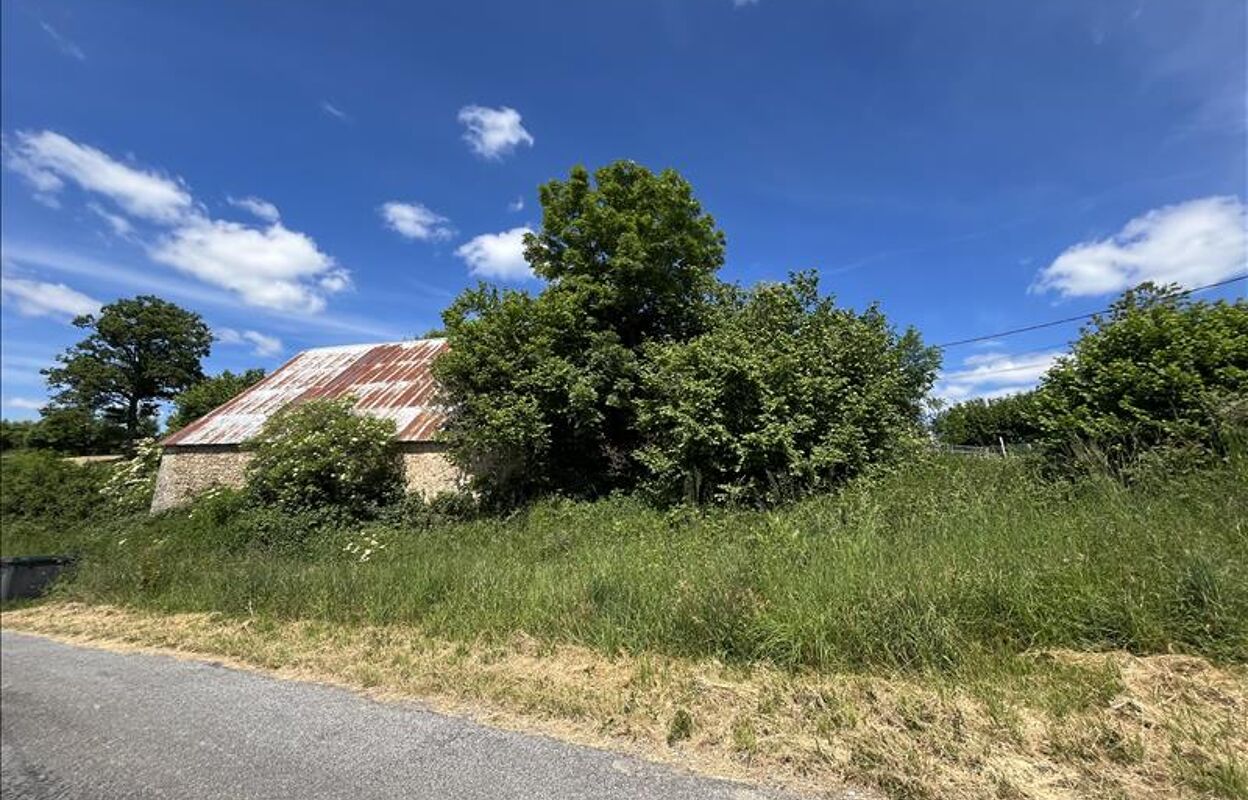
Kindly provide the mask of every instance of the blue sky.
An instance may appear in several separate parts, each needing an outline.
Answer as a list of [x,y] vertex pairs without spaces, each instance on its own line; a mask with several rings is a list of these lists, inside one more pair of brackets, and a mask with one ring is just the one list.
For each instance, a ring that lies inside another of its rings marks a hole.
[[[1199,286],[1245,270],[1247,5],[1239,0],[1092,2],[834,2],[699,0],[421,4],[261,3],[9,2],[0,4],[2,45],[3,415],[29,418],[45,396],[38,370],[81,335],[68,318],[122,296],[153,292],[201,312],[219,334],[208,368],[273,367],[305,347],[411,337],[431,328],[454,294],[480,277],[537,290],[517,252],[521,231],[540,222],[535,187],[580,163],[593,167],[621,157],[682,171],[728,236],[725,278],[750,284],[814,266],[840,302],[858,308],[877,300],[895,323],[917,325],[930,343],[947,341],[1096,310],[1124,286],[1149,277]],[[1072,325],[948,351],[939,393],[950,399],[1015,391],[1033,382],[1078,328]],[[1242,295],[1242,282],[1204,296]]]

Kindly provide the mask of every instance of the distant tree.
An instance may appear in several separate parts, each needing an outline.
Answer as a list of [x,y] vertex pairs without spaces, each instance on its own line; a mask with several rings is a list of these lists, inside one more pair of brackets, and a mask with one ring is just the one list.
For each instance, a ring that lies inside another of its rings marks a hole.
[[227,370],[215,376],[207,377],[176,395],[173,400],[174,410],[167,423],[170,432],[175,431],[222,405],[265,377],[265,369],[253,368],[237,374]]
[[201,359],[211,351],[212,333],[199,315],[154,296],[141,296],[105,305],[98,314],[79,316],[73,325],[91,331],[87,337],[58,356],[59,366],[44,370],[49,385],[55,392],[50,408],[54,411],[69,409],[83,411],[106,422],[121,425],[129,442],[138,439],[155,416],[159,401],[171,399],[202,379]]
[[35,426],[35,422],[30,420],[14,420],[0,419],[0,451],[7,451],[28,448],[28,439],[30,432]]
[[653,344],[643,371],[639,423],[646,442],[637,455],[648,471],[646,485],[663,501],[774,502],[845,480],[871,465],[889,461],[921,441],[920,408],[939,363],[938,351],[923,346],[913,329],[898,335],[875,306],[859,313],[836,307],[832,298],[820,297],[814,272],[797,274],[785,284],[763,284],[740,298],[738,306],[710,331],[687,341]]
[[525,239],[525,258],[547,285],[536,295],[481,286],[464,292],[443,315],[450,348],[434,365],[452,415],[444,433],[453,460],[473,476],[477,487],[493,502],[511,503],[548,490],[587,497],[634,484],[639,469],[632,454],[639,442],[635,408],[641,348],[648,342],[685,340],[705,331],[711,322],[720,285],[714,276],[724,260],[724,237],[694,197],[692,187],[672,169],[656,174],[630,161],[617,161],[591,174],[577,166],[566,181],[554,180],[540,188],[543,228]]
[[[30,430],[27,436],[27,446],[32,449],[50,450],[69,455],[89,455],[114,454],[126,449],[132,440],[123,425],[101,418],[86,408],[49,406],[41,410],[41,417]],[[145,418],[140,421],[139,429],[140,437],[154,435],[156,430],[155,418]]]
[[990,400],[978,398],[953,405],[940,411],[932,421],[933,430],[939,440],[950,445],[997,446],[1002,439],[1008,444],[1013,443],[1033,442],[1040,437],[1042,431],[1034,392],[1024,392]]
[[1037,394],[1040,422],[1049,452],[1061,459],[1074,448],[1093,448],[1113,467],[1127,466],[1140,454],[1158,446],[1177,445],[1216,448],[1220,419],[1226,409],[1248,398],[1248,302],[1241,298],[1231,303],[1196,301],[1180,293],[1179,287],[1146,283],[1121,295],[1106,315],[1095,316],[1083,330],[1070,355],[1062,359],[1045,375]]

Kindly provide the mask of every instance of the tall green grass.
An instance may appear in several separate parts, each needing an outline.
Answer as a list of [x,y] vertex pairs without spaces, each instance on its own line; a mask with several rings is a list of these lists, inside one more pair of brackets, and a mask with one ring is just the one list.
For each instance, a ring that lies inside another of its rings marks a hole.
[[228,496],[158,518],[103,521],[55,531],[28,521],[5,529],[5,551],[37,547],[78,550],[85,556],[73,580],[59,589],[65,597],[92,603],[120,603],[167,611],[211,611],[276,618],[311,618],[351,624],[413,624],[442,636],[473,641],[524,633],[546,640],[578,643],[608,651],[648,651],[740,661],[767,660],[790,667],[955,669],[974,660],[1040,648],[1124,648],[1141,653],[1184,651],[1223,660],[1248,661],[1248,462],[1239,458],[1220,466],[1127,488],[1108,479],[1056,484],[1042,479],[1023,461],[938,458],[772,511],[659,511],[625,498],[588,503],[548,501],[510,518],[445,523],[424,529],[381,523],[346,525],[244,509]]

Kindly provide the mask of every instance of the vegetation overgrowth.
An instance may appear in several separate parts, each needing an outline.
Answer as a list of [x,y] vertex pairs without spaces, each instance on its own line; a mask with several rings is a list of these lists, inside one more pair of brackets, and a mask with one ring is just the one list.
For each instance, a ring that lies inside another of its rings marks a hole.
[[[855,480],[841,490],[769,510],[658,508],[623,496],[592,502],[547,500],[506,518],[454,519],[462,510],[407,502],[370,521],[352,521],[331,509],[292,512],[257,506],[239,493],[219,490],[188,508],[159,515],[103,515],[50,500],[65,493],[45,475],[38,480],[15,479],[30,459],[5,458],[4,553],[75,551],[83,557],[77,573],[57,591],[65,598],[172,612],[200,611],[341,623],[408,624],[451,639],[505,638],[522,631],[543,640],[587,645],[607,653],[625,651],[713,657],[735,662],[767,661],[787,668],[956,670],[1042,648],[1125,649],[1135,653],[1187,652],[1221,660],[1248,661],[1248,460],[1237,454],[1215,467],[1175,475],[1166,467],[1130,486],[1105,477],[1053,482],[1026,459],[970,460],[930,457],[900,469]],[[66,487],[78,485],[91,468],[71,467],[58,474]]]

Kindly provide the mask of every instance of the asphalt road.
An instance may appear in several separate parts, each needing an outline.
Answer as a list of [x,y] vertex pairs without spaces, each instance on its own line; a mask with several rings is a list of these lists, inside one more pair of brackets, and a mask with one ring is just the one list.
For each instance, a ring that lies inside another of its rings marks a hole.
[[757,800],[785,795],[693,775],[630,758],[537,736],[497,730],[411,704],[376,702],[344,690],[313,684],[280,680],[206,663],[77,647],[5,631],[0,641],[0,794],[6,800],[22,798],[181,798],[242,800],[246,798],[427,798],[500,800],[504,798],[629,798]]

